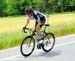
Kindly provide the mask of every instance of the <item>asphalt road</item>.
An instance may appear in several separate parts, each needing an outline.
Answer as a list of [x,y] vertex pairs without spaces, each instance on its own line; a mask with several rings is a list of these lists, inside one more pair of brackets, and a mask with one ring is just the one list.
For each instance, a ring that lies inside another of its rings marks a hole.
[[11,48],[10,49],[2,50],[0,52],[0,61],[75,61],[75,34],[71,35],[65,36],[57,38],[56,39],[56,44],[54,48],[51,52],[47,53],[46,53],[41,49],[42,50],[35,49],[35,50],[32,55],[26,58],[27,57],[24,57],[21,55],[19,47]]

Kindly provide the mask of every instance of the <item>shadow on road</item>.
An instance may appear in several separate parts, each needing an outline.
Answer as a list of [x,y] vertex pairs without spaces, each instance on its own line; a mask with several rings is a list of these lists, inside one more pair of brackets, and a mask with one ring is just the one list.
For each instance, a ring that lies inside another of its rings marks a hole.
[[28,57],[23,57],[22,55],[17,57],[16,59],[19,59],[28,60],[26,61],[30,60],[43,57],[44,58],[54,57],[62,54],[62,51],[60,50],[52,50],[52,51],[47,53],[42,51],[43,50],[39,51],[36,51],[31,55]]
[[45,53],[47,52],[44,52],[38,53],[34,55],[29,56],[31,57],[42,57],[40,56],[45,57],[52,57],[57,56],[62,54],[63,53],[59,50],[57,51],[53,51]]

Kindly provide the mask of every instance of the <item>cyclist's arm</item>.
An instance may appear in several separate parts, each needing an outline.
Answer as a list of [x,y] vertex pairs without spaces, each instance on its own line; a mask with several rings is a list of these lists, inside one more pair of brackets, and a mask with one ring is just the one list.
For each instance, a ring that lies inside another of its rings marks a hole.
[[29,19],[27,19],[27,21],[24,27],[25,29],[29,23]]

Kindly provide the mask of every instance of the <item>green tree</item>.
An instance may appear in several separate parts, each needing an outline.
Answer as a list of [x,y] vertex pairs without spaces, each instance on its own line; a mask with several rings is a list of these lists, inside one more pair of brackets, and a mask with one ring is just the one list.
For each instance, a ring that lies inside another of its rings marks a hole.
[[4,16],[5,14],[6,5],[5,0],[0,0],[0,16]]
[[71,11],[75,11],[75,0],[0,0],[0,16],[11,15],[24,15],[25,13],[24,12],[26,8],[32,7],[36,10],[38,10],[42,12],[47,12],[45,13],[50,12],[58,12]]
[[51,9],[49,9],[53,12],[57,12],[58,8],[58,5],[57,4],[58,0],[49,0],[49,2]]

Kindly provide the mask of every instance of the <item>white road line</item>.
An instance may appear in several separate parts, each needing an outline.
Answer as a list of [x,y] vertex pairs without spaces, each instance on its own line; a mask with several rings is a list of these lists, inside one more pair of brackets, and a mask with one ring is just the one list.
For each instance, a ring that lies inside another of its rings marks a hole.
[[75,41],[71,41],[73,42],[69,42],[57,45],[54,47],[59,47],[70,44],[75,43]]
[[[56,45],[55,48],[58,47],[59,47],[70,44],[75,43],[75,41],[71,41],[73,42],[70,42],[62,44]],[[0,59],[0,60],[4,60],[12,58],[19,56],[22,56],[20,55],[15,55],[17,56],[6,57],[8,58]]]
[[13,56],[1,59],[0,60],[5,60],[10,59],[21,55],[15,55],[17,56]]

